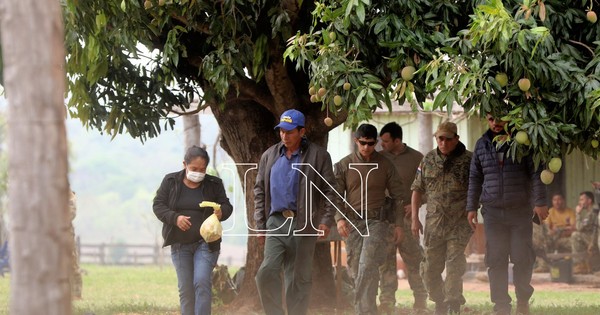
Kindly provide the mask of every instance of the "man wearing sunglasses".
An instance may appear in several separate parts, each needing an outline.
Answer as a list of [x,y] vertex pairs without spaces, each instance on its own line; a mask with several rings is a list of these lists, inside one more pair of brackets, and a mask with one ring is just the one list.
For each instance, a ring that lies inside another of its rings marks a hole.
[[[463,293],[463,282],[462,277],[466,270],[466,258],[464,252],[473,232],[467,221],[467,215],[465,211],[468,186],[469,170],[472,154],[459,139],[456,123],[448,122],[443,122],[434,134],[438,147],[427,153],[421,162],[417,171],[416,177],[411,187],[412,195],[411,205],[412,209],[412,222],[411,229],[414,236],[419,238],[419,232],[424,233],[424,257],[421,267],[421,273],[430,298],[435,304],[435,315],[450,314],[460,314],[460,307],[466,302]],[[427,196],[427,211],[424,230],[418,216],[418,210],[425,195]],[[446,278],[442,279],[442,273],[446,268]]]
[[[345,157],[335,164],[334,171],[339,193],[345,196],[347,202],[343,210],[343,214],[336,212],[337,229],[340,235],[345,239],[348,264],[354,280],[354,288],[355,298],[354,305],[356,314],[377,314],[376,296],[378,288],[379,274],[378,268],[385,261],[388,245],[388,235],[391,224],[395,225],[394,233],[395,239],[395,244],[400,244],[403,237],[403,207],[409,197],[403,193],[401,180],[397,174],[394,165],[386,158],[374,150],[377,142],[377,129],[371,124],[361,124],[356,131],[354,140],[358,150]],[[386,189],[394,201],[393,207],[395,215],[392,224],[387,220],[382,216],[386,200]]]

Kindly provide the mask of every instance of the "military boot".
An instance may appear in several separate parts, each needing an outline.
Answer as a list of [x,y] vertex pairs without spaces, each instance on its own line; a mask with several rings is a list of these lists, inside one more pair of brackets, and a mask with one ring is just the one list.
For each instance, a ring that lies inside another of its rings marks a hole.
[[460,304],[452,304],[452,303],[448,305],[448,310],[447,314],[450,315],[459,315],[460,313]]
[[446,303],[442,302],[436,302],[435,306],[435,310],[434,315],[447,315],[448,313],[448,307]]
[[529,306],[529,305],[528,301],[522,302],[518,301],[517,304],[516,311],[516,315],[530,315]]
[[395,306],[388,303],[384,303],[386,304],[381,304],[378,309],[378,314],[387,315],[391,315],[395,314]]

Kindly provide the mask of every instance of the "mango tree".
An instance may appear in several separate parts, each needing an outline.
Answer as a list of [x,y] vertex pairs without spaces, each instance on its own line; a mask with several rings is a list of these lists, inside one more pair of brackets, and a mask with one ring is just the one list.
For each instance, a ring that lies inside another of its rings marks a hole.
[[[598,43],[600,34],[593,1],[528,0],[518,1],[392,1],[344,0],[340,1],[319,1],[313,13],[313,24],[309,32],[298,32],[289,44],[286,56],[300,67],[308,69],[313,84],[339,89],[346,73],[337,71],[331,64],[351,64],[354,71],[364,71],[371,80],[384,82],[380,92],[386,98],[410,102],[415,109],[451,109],[453,104],[459,104],[467,113],[490,114],[508,121],[510,153],[516,160],[527,154],[532,154],[536,163],[549,162],[576,149],[596,159],[599,153],[600,127],[600,62]],[[370,111],[378,100],[367,91],[359,90],[348,94],[349,121],[356,122],[370,116]]]
[[[64,5],[66,36],[69,110],[72,115],[80,118],[84,125],[97,129],[113,137],[125,133],[142,140],[159,135],[162,130],[173,127],[175,115],[190,115],[207,108],[215,115],[222,133],[221,145],[237,163],[258,163],[261,154],[271,145],[279,141],[278,135],[273,129],[281,113],[290,108],[298,109],[307,115],[308,139],[326,146],[328,131],[346,120],[343,111],[325,124],[326,112],[318,105],[311,103],[309,92],[309,78],[306,72],[283,60],[287,39],[296,32],[309,30],[314,4],[310,2],[286,1],[266,1],[128,0],[65,0]],[[315,303],[330,302],[334,297],[332,267],[328,243],[319,243],[316,253],[315,278],[320,280],[313,290]],[[258,302],[254,280],[254,276],[262,259],[262,249],[254,237],[249,237],[245,277],[241,298],[247,297],[254,302]],[[248,222],[253,223],[253,190],[255,172],[246,173],[247,166],[238,169],[242,182],[246,181],[246,203]],[[191,102],[197,102],[197,110],[190,109]],[[240,204],[235,210],[244,209]]]

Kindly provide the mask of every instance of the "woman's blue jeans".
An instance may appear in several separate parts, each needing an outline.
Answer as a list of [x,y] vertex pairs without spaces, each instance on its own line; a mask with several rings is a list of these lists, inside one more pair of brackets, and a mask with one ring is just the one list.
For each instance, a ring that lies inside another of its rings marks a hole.
[[177,274],[181,313],[183,315],[211,315],[212,281],[212,271],[216,264],[219,255],[219,251],[210,252],[207,245],[203,240],[197,243],[187,244],[175,244],[171,245],[171,254],[173,263]]

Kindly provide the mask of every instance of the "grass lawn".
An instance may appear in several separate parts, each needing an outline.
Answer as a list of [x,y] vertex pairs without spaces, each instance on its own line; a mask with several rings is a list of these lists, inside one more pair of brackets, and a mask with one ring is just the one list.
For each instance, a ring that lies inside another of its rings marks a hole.
[[[112,266],[82,265],[85,272],[83,276],[83,299],[73,302],[73,314],[83,315],[128,314],[153,314],[172,315],[179,314],[177,283],[174,269],[169,265],[162,268],[155,266],[134,267]],[[532,315],[595,315],[600,314],[600,289],[595,289],[575,291],[561,291],[536,289],[532,302]],[[464,292],[468,302],[467,306],[473,310],[465,314],[488,314],[491,309],[488,291],[473,292]],[[0,279],[0,314],[8,314],[9,280],[10,274]],[[412,302],[412,293],[408,290],[398,290],[397,295],[397,300],[401,307],[400,314],[409,314],[408,310]],[[313,312],[311,314],[332,314],[330,310]],[[220,308],[214,308],[214,314],[218,315],[224,312],[219,312]],[[434,306],[430,302],[430,310]],[[240,314],[234,312],[230,314]]]

